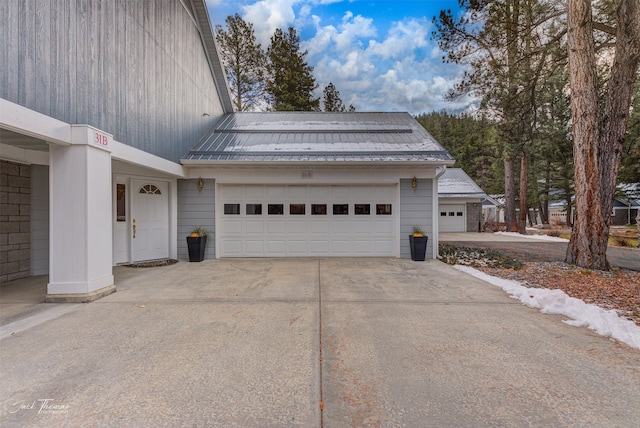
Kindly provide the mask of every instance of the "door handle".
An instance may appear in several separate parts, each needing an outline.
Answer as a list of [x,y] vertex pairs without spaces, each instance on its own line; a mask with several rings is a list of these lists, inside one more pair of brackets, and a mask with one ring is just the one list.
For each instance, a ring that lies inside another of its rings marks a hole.
[[136,237],[136,221],[137,220],[133,219],[133,239],[137,238]]

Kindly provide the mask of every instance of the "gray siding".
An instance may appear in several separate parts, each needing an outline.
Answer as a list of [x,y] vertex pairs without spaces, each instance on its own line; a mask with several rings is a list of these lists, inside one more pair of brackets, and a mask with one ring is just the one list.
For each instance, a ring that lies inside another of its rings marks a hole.
[[200,191],[197,184],[198,180],[192,179],[187,180],[178,180],[178,212],[177,227],[178,235],[177,239],[178,245],[178,259],[188,259],[188,251],[186,242],[186,238],[194,227],[200,226],[205,228],[209,233],[205,255],[205,259],[213,259],[216,257],[215,250],[215,180],[210,179],[204,180],[204,188]]
[[400,258],[411,258],[410,249],[409,236],[413,231],[413,226],[418,225],[424,230],[428,232],[429,241],[428,241],[426,258],[433,258],[432,241],[433,237],[430,231],[433,230],[433,179],[419,179],[417,188],[414,191],[411,187],[411,179],[400,179]]
[[[88,124],[114,135],[115,140],[177,162],[210,128],[223,111],[200,36],[192,17],[179,0],[116,1],[112,0],[2,0],[0,8],[0,97],[68,123]],[[183,0],[189,7],[191,1]]]
[[36,275],[49,274],[49,166],[31,165],[31,224],[30,228],[31,232],[31,274]]

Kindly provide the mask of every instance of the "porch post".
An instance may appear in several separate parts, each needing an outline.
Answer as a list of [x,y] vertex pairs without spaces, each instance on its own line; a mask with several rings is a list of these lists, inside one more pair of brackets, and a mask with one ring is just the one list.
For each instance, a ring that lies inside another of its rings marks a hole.
[[116,291],[112,270],[113,263],[111,154],[109,148],[112,139],[110,135],[85,125],[72,125],[70,146],[50,145],[50,266],[47,302],[90,302]]

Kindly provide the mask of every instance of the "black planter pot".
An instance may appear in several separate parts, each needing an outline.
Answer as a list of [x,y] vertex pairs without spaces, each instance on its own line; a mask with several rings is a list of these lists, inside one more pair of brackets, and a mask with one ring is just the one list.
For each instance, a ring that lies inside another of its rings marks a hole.
[[425,261],[426,250],[427,246],[428,236],[416,237],[412,236],[414,235],[409,235],[410,242],[411,258],[414,261]]
[[187,237],[187,242],[190,262],[201,262],[204,258],[205,250],[207,238],[205,235],[201,237]]

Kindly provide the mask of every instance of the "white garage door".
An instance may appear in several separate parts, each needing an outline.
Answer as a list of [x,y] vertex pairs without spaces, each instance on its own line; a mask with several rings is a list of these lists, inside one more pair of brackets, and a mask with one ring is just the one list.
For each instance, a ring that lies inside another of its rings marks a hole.
[[397,185],[381,186],[240,185],[220,185],[220,226],[217,231],[221,257],[364,256],[396,256],[396,216],[398,207],[395,206]]
[[465,205],[463,204],[439,205],[439,232],[466,232],[466,226]]

